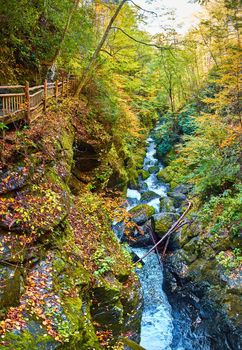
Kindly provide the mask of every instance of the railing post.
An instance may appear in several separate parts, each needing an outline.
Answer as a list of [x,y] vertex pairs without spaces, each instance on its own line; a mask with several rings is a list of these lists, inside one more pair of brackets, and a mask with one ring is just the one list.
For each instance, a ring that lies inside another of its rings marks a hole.
[[26,81],[25,88],[25,117],[28,123],[30,123],[30,100],[29,87],[29,83],[30,82]]
[[44,82],[44,86],[43,99],[43,111],[46,112],[47,100],[47,81],[45,78]]
[[58,85],[59,81],[57,79],[55,82],[55,96],[57,99],[58,95]]
[[64,96],[64,76],[62,76],[62,91],[61,94],[63,98]]

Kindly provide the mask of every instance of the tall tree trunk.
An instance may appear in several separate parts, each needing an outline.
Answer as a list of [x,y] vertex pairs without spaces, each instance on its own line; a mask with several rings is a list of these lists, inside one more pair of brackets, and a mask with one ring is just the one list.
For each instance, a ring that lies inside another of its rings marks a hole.
[[80,0],[74,0],[73,5],[71,9],[68,17],[66,23],[64,30],[62,34],[60,43],[50,64],[49,67],[53,67],[55,65],[56,61],[59,56],[60,55],[62,46],[64,42],[65,38],[70,26],[71,20],[76,10],[77,9],[80,2]]
[[84,87],[91,72],[94,67],[96,61],[102,48],[105,43],[113,24],[123,6],[128,0],[122,0],[116,9],[115,13],[113,15],[110,20],[102,37],[94,52],[88,65],[85,69],[83,73],[76,91],[75,96],[79,96],[83,88]]

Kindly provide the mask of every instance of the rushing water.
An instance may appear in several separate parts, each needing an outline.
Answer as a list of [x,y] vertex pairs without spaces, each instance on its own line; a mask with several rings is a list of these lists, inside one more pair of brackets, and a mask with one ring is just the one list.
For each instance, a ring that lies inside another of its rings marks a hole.
[[[137,272],[139,276],[143,290],[144,296],[144,308],[141,327],[141,345],[147,350],[171,350],[173,327],[173,322],[171,312],[171,307],[164,292],[162,287],[163,283],[163,273],[162,268],[155,253],[152,253],[143,260],[144,266],[139,270]],[[156,149],[154,140],[151,137],[147,139],[147,152],[144,161],[143,169],[148,171],[150,167],[157,167],[145,181],[139,180],[139,190],[128,189],[127,194],[128,204],[128,210],[140,203],[141,196],[141,192],[152,191],[161,196],[152,200],[146,204],[154,207],[157,214],[160,210],[160,198],[166,196],[167,190],[167,186],[159,182],[156,175],[157,171],[163,168],[162,164],[156,159]],[[133,251],[137,256],[142,257],[146,252],[148,248],[132,248]]]

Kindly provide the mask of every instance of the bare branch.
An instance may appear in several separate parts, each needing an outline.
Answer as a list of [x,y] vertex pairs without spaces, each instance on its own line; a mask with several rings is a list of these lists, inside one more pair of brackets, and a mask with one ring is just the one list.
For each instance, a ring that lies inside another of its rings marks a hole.
[[138,5],[132,0],[127,0],[130,1],[135,7],[139,8],[138,9],[151,14],[156,16],[157,18],[158,16],[158,14],[152,11],[147,10]]
[[169,50],[173,48],[170,46],[160,46],[156,44],[150,43],[145,42],[137,39],[133,37],[124,31],[122,28],[118,27],[114,26],[116,27],[111,27],[111,29],[116,29],[121,31],[121,32],[132,40],[136,42],[146,46],[153,47],[163,50]]

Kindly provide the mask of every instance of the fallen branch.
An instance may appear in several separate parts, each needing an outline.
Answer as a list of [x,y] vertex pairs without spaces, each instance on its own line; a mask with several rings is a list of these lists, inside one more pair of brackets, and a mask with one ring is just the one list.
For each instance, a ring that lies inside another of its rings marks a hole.
[[[162,255],[162,260],[164,260],[166,251],[169,243],[170,241],[171,236],[170,234],[166,242]],[[182,227],[188,223],[189,222],[185,220],[184,219],[176,229],[176,231]],[[171,232],[174,233],[175,231]]]
[[136,262],[136,264],[140,262],[151,253],[153,252],[153,250],[157,248],[163,240],[164,240],[169,236],[180,228],[184,224],[183,219],[190,210],[192,206],[192,203],[190,202],[188,202],[188,206],[184,213],[183,213],[180,217],[172,226],[168,231],[153,247],[143,256]]

